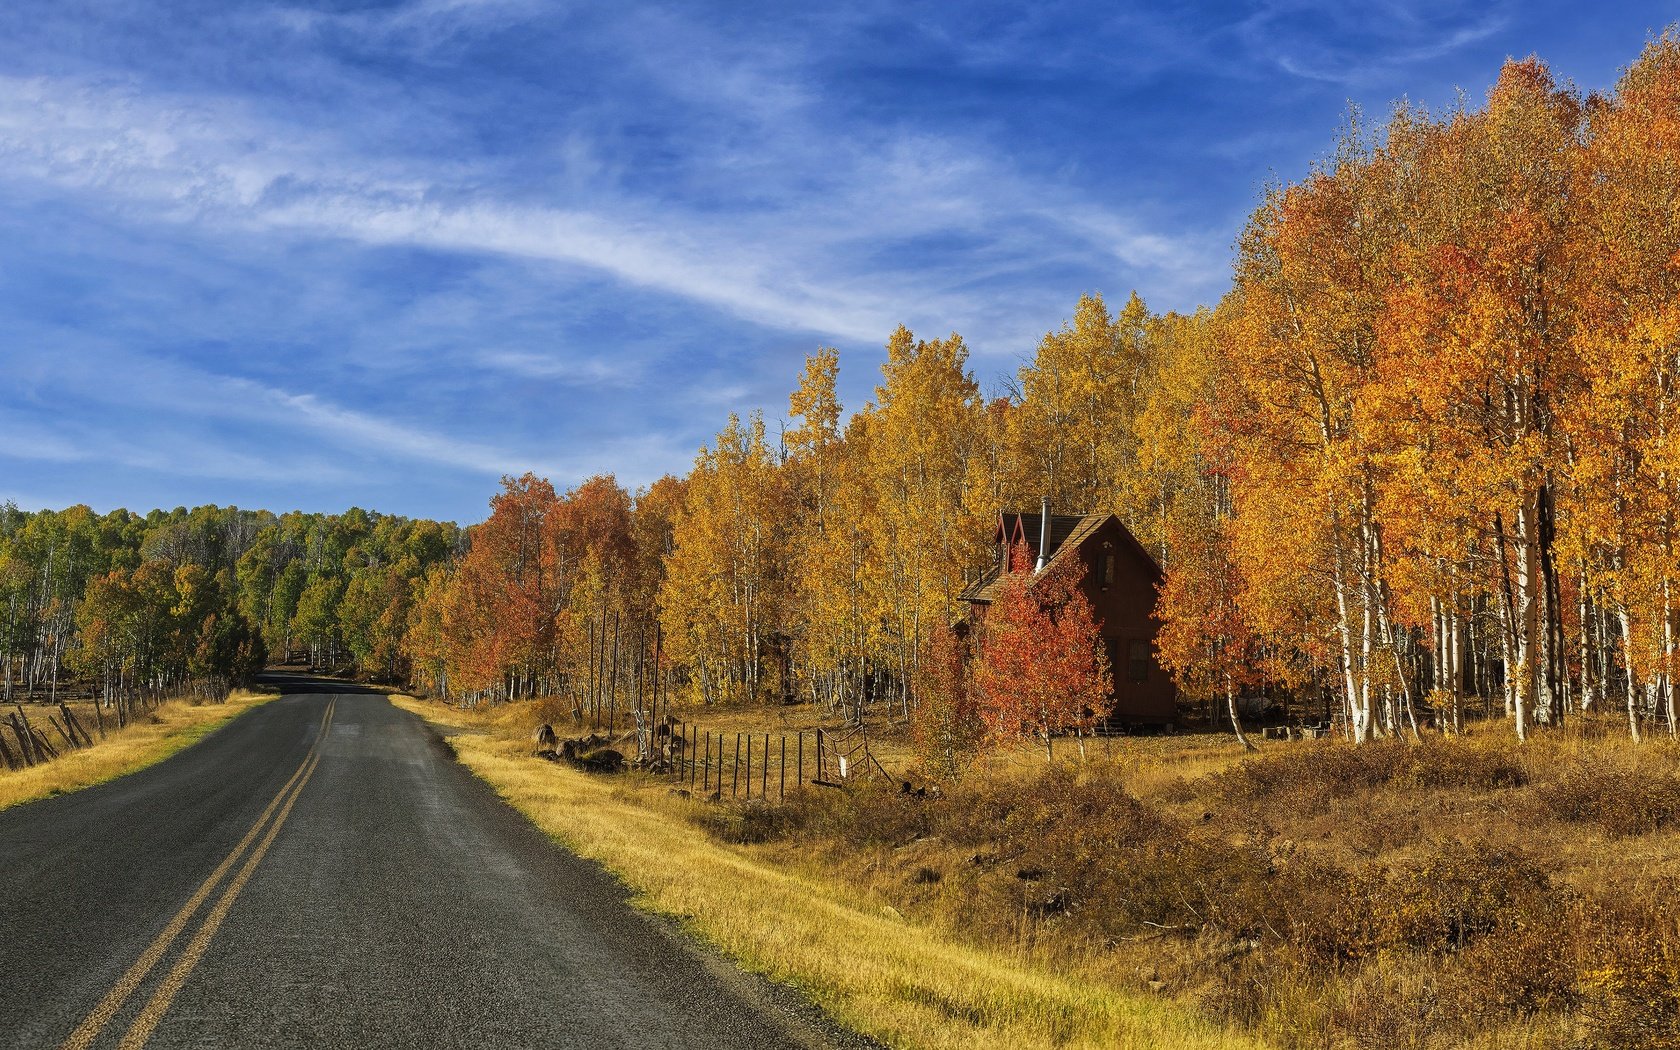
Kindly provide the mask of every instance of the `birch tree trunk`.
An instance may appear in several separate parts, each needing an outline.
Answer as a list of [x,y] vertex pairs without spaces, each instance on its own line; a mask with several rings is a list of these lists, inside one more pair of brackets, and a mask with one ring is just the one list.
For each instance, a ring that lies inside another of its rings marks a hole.
[[1624,604],[1618,607],[1617,614],[1623,637],[1623,653],[1626,672],[1626,695],[1628,720],[1631,739],[1637,743],[1641,740],[1637,704],[1638,691],[1633,638],[1630,613]]

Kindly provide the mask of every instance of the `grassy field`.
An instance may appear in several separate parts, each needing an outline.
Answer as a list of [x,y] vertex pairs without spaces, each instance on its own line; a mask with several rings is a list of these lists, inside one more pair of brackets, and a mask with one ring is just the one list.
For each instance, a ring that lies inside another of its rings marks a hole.
[[663,783],[635,778],[598,779],[531,757],[534,708],[528,704],[505,705],[490,712],[467,712],[398,695],[392,703],[425,716],[441,729],[464,764],[548,834],[619,873],[648,909],[680,919],[687,928],[759,972],[802,989],[841,1022],[894,1046],[938,1048],[1128,1047],[1191,1048],[1254,1047],[1262,1044],[1157,996],[1115,988],[1097,968],[1043,964],[1028,953],[968,942],[907,918],[871,890],[821,866],[792,864],[779,848],[722,842],[694,821],[699,805],[673,795]]
[[[183,700],[168,701],[151,712],[141,713],[122,730],[107,720],[105,737],[99,736],[91,703],[71,704],[79,721],[96,737],[94,746],[73,751],[61,748],[61,758],[21,770],[0,770],[0,809],[98,784],[149,766],[172,755],[233,718],[278,695],[272,691],[236,690],[224,704],[193,704]],[[31,721],[45,727],[45,708],[38,715],[31,711]]]
[[[856,790],[791,792],[785,804],[704,803],[676,796],[667,781],[636,775],[597,780],[531,757],[530,729],[552,713],[539,704],[513,704],[475,713],[398,701],[459,728],[451,738],[463,761],[547,831],[623,874],[651,909],[682,916],[696,931],[757,969],[804,987],[841,1019],[896,1046],[1205,1046],[1261,1041],[1284,1047],[1680,1048],[1680,744],[1626,741],[1617,720],[1580,719],[1519,746],[1497,721],[1467,737],[1353,746],[1330,741],[1270,742],[1248,756],[1225,734],[1124,738],[1058,748],[1054,765],[1037,748],[1003,753],[925,798],[905,797],[884,783]],[[715,733],[790,733],[816,727],[808,708],[704,711],[697,719]],[[903,737],[886,727],[872,736],[883,763],[916,779]]]

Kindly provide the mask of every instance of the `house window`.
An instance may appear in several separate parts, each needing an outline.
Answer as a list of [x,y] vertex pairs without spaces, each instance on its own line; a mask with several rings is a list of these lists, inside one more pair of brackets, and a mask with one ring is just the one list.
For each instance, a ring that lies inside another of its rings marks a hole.
[[1115,559],[1112,551],[1106,543],[1101,556],[1100,571],[1101,586],[1105,589],[1113,585],[1115,572]]
[[1128,674],[1129,681],[1136,683],[1146,683],[1149,679],[1150,669],[1152,662],[1150,642],[1145,641],[1131,641],[1129,645]]

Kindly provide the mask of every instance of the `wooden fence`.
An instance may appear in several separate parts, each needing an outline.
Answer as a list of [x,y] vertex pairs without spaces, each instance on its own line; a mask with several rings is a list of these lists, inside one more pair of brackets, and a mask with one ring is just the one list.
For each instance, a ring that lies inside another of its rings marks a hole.
[[[0,761],[9,769],[27,768],[60,757],[61,751],[40,725],[31,722],[22,704],[14,704],[15,713],[8,712],[5,721],[0,723]],[[93,738],[66,703],[58,702],[56,715],[49,710],[45,717],[46,721],[56,732],[66,751],[94,745]],[[103,719],[96,704],[94,709],[100,735],[104,735]],[[9,727],[15,742],[15,748],[9,743],[3,730]]]
[[672,720],[660,745],[670,774],[686,790],[706,797],[785,800],[788,790],[807,786],[839,787],[858,778],[872,776],[894,780],[869,750],[867,735],[861,727],[838,731],[819,729],[788,734],[713,732],[696,724]]

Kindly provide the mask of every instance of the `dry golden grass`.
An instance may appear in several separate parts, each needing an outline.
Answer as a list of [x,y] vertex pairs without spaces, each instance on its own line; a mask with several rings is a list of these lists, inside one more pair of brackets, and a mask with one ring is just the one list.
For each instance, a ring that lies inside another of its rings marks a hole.
[[[1283,1047],[1543,1048],[1680,1046],[1680,908],[1667,890],[1680,875],[1680,742],[1629,742],[1618,719],[1579,718],[1519,745],[1505,723],[1478,723],[1469,737],[1408,742],[1264,741],[1249,755],[1226,733],[1091,740],[1082,759],[1073,741],[1059,741],[1053,765],[1033,746],[990,755],[939,797],[906,798],[876,782],[854,791],[791,793],[783,805],[701,804],[673,797],[663,781],[633,775],[602,783],[529,759],[529,729],[554,714],[541,704],[513,704],[478,713],[432,712],[471,727],[456,741],[465,761],[551,831],[626,875],[652,908],[687,916],[698,931],[763,971],[801,984],[855,1027],[905,1045],[1216,1045],[1246,1031]],[[688,716],[711,733],[788,733],[835,727],[807,708],[701,708]],[[909,773],[915,758],[902,727],[871,725],[871,744],[888,769]],[[763,914],[791,917],[765,930]]]
[[[279,695],[272,691],[236,690],[225,703],[195,705],[182,700],[168,701],[149,713],[142,713],[121,730],[116,729],[114,721],[106,721],[106,736],[100,740],[90,704],[73,705],[79,720],[97,738],[94,746],[72,751],[62,748],[58,759],[20,770],[0,770],[0,809],[92,786],[128,774],[169,757],[233,718]],[[31,711],[31,721],[45,728],[45,713],[37,717]]]
[[688,818],[695,804],[673,797],[661,787],[638,788],[635,781],[603,781],[531,758],[529,739],[536,708],[522,704],[468,713],[397,694],[392,703],[427,718],[445,734],[464,764],[553,838],[616,871],[635,892],[638,905],[681,919],[689,929],[757,971],[799,987],[840,1021],[895,1046],[932,1048],[1041,1047],[1235,1048],[1261,1045],[1255,1039],[1224,1030],[1175,1003],[1122,989],[1076,967],[1050,968],[1007,952],[965,944],[886,909],[871,894],[820,870],[777,863],[768,851],[720,843],[700,832]]
[[[1049,760],[1041,743],[1027,742],[990,752],[979,760],[977,772],[986,777],[1036,776],[1049,766],[1068,768],[1110,767],[1124,777],[1131,790],[1143,794],[1172,781],[1218,771],[1243,759],[1244,753],[1231,734],[1196,734],[1087,737],[1083,753],[1073,738],[1058,738]],[[672,715],[716,734],[769,734],[774,737],[818,730],[841,731],[845,721],[809,704],[783,706],[747,704],[723,706],[674,706]],[[918,762],[906,722],[877,717],[869,722],[868,737],[872,753],[889,771],[896,773],[913,769]],[[559,732],[566,733],[571,724],[564,708],[557,704],[541,717],[551,720]],[[621,717],[618,728],[623,731],[629,723]]]

